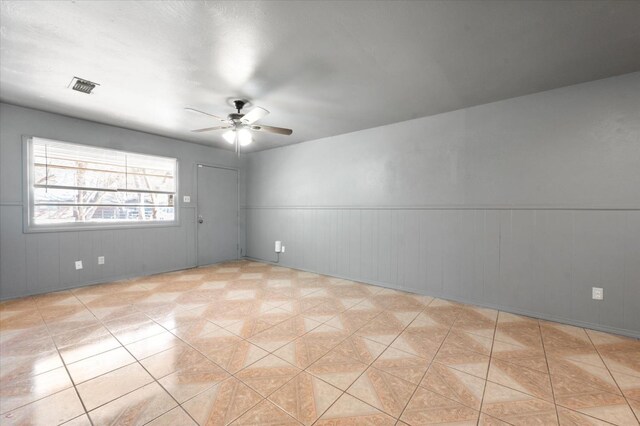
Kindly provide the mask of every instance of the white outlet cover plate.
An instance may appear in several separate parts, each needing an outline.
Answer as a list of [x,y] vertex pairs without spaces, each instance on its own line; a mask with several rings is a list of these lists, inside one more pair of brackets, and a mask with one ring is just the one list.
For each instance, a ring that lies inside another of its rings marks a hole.
[[79,261],[75,261],[75,268],[76,270],[80,270],[83,269],[82,261],[81,260]]
[[99,265],[103,265],[105,262],[105,257],[103,256],[99,256],[98,259],[98,263]]
[[190,203],[190,196],[185,196],[187,195],[183,196],[183,202],[186,203]]
[[603,300],[603,288],[592,287],[592,299],[597,300]]

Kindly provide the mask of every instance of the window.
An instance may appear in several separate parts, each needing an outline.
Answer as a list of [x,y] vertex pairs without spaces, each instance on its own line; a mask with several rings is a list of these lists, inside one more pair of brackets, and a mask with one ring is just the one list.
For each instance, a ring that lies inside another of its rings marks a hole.
[[112,224],[143,224],[176,222],[175,204],[177,159],[146,155],[56,141],[33,137],[27,143],[29,203],[28,228],[38,229],[67,227],[72,228],[102,226]]

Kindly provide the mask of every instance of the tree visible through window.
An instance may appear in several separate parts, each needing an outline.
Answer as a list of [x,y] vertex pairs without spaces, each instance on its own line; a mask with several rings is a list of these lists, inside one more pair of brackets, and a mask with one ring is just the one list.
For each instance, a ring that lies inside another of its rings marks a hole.
[[48,225],[82,223],[153,222],[175,220],[176,172],[177,159],[153,156],[36,138],[32,138],[29,145],[30,221],[32,225]]

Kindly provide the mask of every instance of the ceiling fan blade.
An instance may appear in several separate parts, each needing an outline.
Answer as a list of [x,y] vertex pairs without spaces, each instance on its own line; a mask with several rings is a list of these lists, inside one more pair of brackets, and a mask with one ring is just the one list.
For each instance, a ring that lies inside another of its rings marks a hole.
[[284,128],[270,126],[254,125],[252,127],[251,125],[251,130],[258,131],[273,133],[284,135],[291,135],[293,132],[293,130]]
[[251,124],[263,118],[270,113],[269,111],[263,108],[256,106],[250,111],[242,117],[241,121],[245,124]]
[[229,121],[225,118],[219,117],[215,115],[202,111],[192,108],[188,107],[184,109],[191,112],[193,112],[203,114],[214,118],[225,123]]
[[191,132],[198,132],[196,133],[202,132],[206,132],[215,130],[219,130],[228,129],[232,127],[230,126],[218,126],[214,127],[204,128],[199,129],[191,130]]

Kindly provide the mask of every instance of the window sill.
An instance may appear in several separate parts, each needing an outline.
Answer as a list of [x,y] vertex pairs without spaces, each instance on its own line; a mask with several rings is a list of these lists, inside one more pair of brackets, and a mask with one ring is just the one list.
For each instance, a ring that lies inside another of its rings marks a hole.
[[23,228],[23,233],[49,233],[53,232],[84,231],[115,230],[159,228],[174,227],[180,226],[180,221],[172,221],[170,222],[157,222],[135,223],[123,223],[91,224],[82,224],[48,225],[28,225]]

